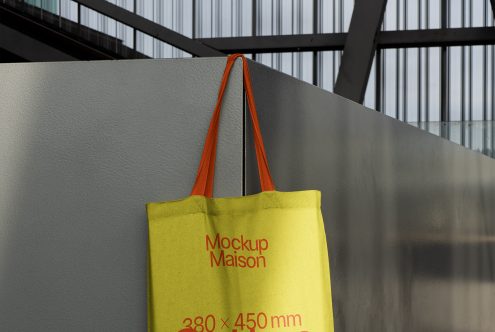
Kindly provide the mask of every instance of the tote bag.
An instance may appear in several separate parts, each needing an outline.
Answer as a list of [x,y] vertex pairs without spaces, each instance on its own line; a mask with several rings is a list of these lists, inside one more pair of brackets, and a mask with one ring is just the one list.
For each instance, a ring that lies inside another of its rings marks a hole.
[[[326,332],[333,331],[333,322],[329,265],[326,240],[320,206],[320,192],[315,190],[288,192],[276,191],[270,173],[257,117],[247,62],[242,54],[235,54],[228,57],[215,109],[208,132],[196,180],[190,196],[181,200],[147,204],[149,241],[148,330],[158,332],[192,331],[201,332],[222,331],[226,332],[255,331],[297,331]],[[244,82],[253,130],[256,155],[262,192],[254,195],[228,198],[212,198],[219,119],[222,100],[232,66],[237,58],[242,58]]]

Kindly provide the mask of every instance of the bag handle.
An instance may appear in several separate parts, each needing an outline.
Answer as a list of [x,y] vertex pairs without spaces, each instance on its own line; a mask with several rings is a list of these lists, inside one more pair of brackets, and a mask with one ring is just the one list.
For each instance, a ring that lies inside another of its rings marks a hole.
[[199,195],[208,197],[212,197],[213,193],[214,176],[220,114],[224,93],[227,85],[231,70],[237,58],[241,58],[243,62],[243,82],[246,93],[249,111],[252,124],[259,177],[262,191],[274,191],[275,189],[269,168],[258,119],[252,90],[251,79],[249,73],[247,60],[243,54],[233,54],[228,56],[220,87],[214,112],[209,126],[195,183],[192,190],[191,195]]

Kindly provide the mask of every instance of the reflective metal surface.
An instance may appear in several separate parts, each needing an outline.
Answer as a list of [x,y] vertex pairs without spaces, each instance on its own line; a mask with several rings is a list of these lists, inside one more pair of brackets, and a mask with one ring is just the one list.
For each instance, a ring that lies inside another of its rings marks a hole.
[[[464,331],[493,331],[495,326],[495,190],[495,160],[375,112],[367,111],[364,107],[257,64],[251,64],[255,96],[272,173],[279,190],[318,189],[322,191],[324,215],[331,259],[333,297],[336,331]],[[247,148],[246,190],[250,193],[258,191],[256,171],[251,145]]]

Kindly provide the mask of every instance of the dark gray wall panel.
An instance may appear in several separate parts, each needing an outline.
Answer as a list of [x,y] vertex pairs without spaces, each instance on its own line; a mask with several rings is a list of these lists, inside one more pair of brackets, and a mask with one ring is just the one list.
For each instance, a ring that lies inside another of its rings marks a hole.
[[[216,99],[217,90],[225,64],[225,58],[206,59],[112,61],[58,63],[0,64],[0,331],[144,331],[146,327],[146,202],[177,199],[188,195],[192,187],[204,139]],[[240,64],[236,64],[226,96],[220,132],[216,183],[218,196],[236,196],[242,193],[242,80]]]
[[[495,324],[495,189],[495,161],[450,142],[362,107],[355,103],[302,82],[258,64],[251,64],[255,96],[271,169],[278,190],[321,189],[323,196],[323,210],[330,249],[336,331],[492,331]],[[259,190],[252,149],[248,148],[246,185],[248,194]]]

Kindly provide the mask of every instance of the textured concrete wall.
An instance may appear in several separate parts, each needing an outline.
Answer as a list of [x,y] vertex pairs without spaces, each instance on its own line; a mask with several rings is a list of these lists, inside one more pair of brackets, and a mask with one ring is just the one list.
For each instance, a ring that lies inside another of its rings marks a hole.
[[[10,64],[0,64],[0,331],[144,331],[146,327],[146,231],[145,202],[176,199],[189,195],[224,66],[226,59],[214,59]],[[218,196],[239,196],[242,191],[242,74],[237,63],[225,99],[220,134],[216,183]]]

